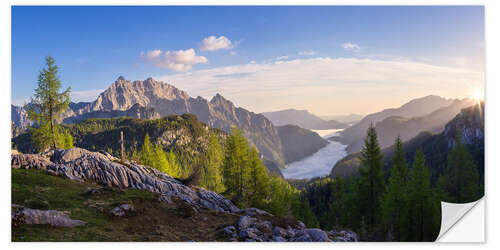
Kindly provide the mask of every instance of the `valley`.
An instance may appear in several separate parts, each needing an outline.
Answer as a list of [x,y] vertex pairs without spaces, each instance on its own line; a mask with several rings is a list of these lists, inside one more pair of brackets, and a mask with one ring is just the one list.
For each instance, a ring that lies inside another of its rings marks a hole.
[[[288,179],[308,179],[318,177],[323,177],[329,175],[330,172],[335,163],[345,157],[347,154],[346,150],[347,146],[340,143],[341,142],[330,141],[326,146],[315,153],[307,157],[289,164],[282,171],[283,176]],[[343,129],[331,129],[327,130],[312,130],[322,137],[326,138],[337,135]]]

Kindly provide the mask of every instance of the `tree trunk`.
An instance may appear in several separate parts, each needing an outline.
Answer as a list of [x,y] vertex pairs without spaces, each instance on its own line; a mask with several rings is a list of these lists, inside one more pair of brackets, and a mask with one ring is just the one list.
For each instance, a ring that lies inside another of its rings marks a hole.
[[121,131],[121,160],[123,164],[125,161],[125,156],[124,141],[123,131]]
[[57,149],[56,139],[54,127],[53,114],[51,111],[49,116],[50,118],[50,127],[52,136],[53,148],[53,149]]

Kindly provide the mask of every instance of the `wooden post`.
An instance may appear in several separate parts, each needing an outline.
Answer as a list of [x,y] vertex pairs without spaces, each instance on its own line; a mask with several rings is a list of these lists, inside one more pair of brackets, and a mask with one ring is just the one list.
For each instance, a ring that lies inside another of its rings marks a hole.
[[123,164],[125,161],[125,156],[124,141],[123,131],[121,131],[121,160]]

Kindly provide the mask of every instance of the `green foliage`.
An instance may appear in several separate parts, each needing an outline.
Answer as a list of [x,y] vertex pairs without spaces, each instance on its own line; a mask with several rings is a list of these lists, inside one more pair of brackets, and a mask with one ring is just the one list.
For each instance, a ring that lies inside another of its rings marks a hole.
[[154,148],[150,140],[149,134],[145,134],[144,140],[140,153],[140,157],[139,157],[141,164],[157,168],[160,168],[157,164]]
[[320,224],[313,211],[307,199],[300,199],[298,195],[295,195],[294,197],[292,206],[293,210],[293,214],[295,218],[301,221],[309,228],[319,228]]
[[407,165],[401,141],[398,136],[395,143],[395,150],[387,191],[384,195],[382,201],[382,216],[384,225],[392,236],[394,241],[401,241],[405,237],[407,226],[407,216],[406,212],[407,206],[407,189],[406,185],[408,177],[407,176]]
[[[182,174],[182,170],[176,156],[173,152],[165,153],[162,148],[159,144],[153,145],[150,140],[149,134],[146,134],[144,140],[140,153],[138,158],[141,164],[153,167],[175,178],[179,178]],[[133,150],[132,156],[137,153]]]
[[270,189],[271,191],[269,197],[269,201],[266,207],[268,211],[276,215],[284,216],[289,214],[293,207],[294,200],[298,194],[298,191],[294,188],[287,182],[280,177],[274,174],[270,178]]
[[448,165],[443,175],[438,182],[446,194],[445,200],[449,202],[460,203],[476,201],[483,196],[483,187],[481,187],[478,169],[465,145],[458,139],[457,139],[454,147],[448,155]]
[[224,192],[224,186],[222,182],[222,172],[221,168],[223,157],[223,150],[217,136],[211,132],[209,145],[203,161],[201,175],[201,181],[200,186],[204,187],[210,190],[217,192]]
[[234,128],[226,143],[225,151],[225,155],[222,166],[223,179],[226,190],[226,194],[237,203],[241,206],[245,207],[250,205],[249,202],[249,198],[247,195],[247,186],[249,183],[249,174],[248,161],[249,163],[248,154],[248,142],[240,130]]
[[270,191],[270,179],[267,172],[266,168],[259,157],[257,149],[253,146],[248,153],[249,161],[248,159],[249,175],[249,183],[248,187],[250,199],[250,203],[254,206],[259,207],[264,207],[264,202],[269,195]]
[[411,241],[433,241],[439,232],[440,224],[440,203],[431,185],[430,178],[430,173],[425,163],[423,152],[420,149],[416,151],[414,158],[413,166],[410,172],[410,177],[408,185],[408,232],[406,236],[406,240]]
[[361,157],[362,165],[360,169],[359,196],[358,194],[360,211],[361,215],[366,218],[366,222],[369,228],[373,231],[375,226],[380,220],[381,213],[380,209],[381,197],[385,189],[384,179],[382,169],[383,163],[381,150],[379,146],[376,132],[372,123],[367,131],[367,136],[365,139],[365,144],[361,152]]
[[66,145],[70,144],[69,139],[65,139],[66,135],[62,135],[63,145],[57,144],[61,141],[61,136],[58,132],[56,120],[57,120],[60,113],[67,109],[70,101],[70,88],[60,93],[61,85],[58,74],[58,67],[52,57],[48,56],[46,60],[47,67],[41,71],[38,77],[38,85],[29,105],[25,105],[28,111],[28,117],[37,123],[39,128],[33,136],[37,136],[32,140],[38,148],[45,148],[48,143],[52,148],[63,147]]
[[49,149],[53,143],[53,136],[55,136],[56,143],[59,148],[68,149],[74,147],[73,143],[73,139],[71,135],[67,130],[65,130],[58,125],[54,123],[54,132],[52,133],[49,123],[42,123],[40,127],[36,128],[30,128],[31,136],[31,140],[33,144],[38,152],[43,152]]

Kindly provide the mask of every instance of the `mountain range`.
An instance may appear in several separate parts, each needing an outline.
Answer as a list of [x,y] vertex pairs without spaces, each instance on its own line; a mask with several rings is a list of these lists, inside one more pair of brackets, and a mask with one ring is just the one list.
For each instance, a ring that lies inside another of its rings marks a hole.
[[323,130],[324,129],[342,129],[347,127],[349,125],[333,120],[325,120],[313,114],[306,110],[287,109],[283,110],[271,112],[265,112],[261,114],[266,117],[272,121],[274,125],[278,126],[287,125],[296,125],[302,128]]
[[[194,114],[202,122],[213,128],[217,128],[229,133],[234,126],[241,129],[250,142],[255,145],[265,160],[270,165],[284,167],[285,162],[291,162],[285,156],[284,152],[288,152],[287,145],[282,144],[278,131],[274,124],[262,114],[258,114],[236,106],[231,102],[218,93],[209,101],[199,96],[195,98],[189,96],[186,92],[166,83],[149,78],[143,81],[130,81],[121,76],[111,85],[111,86],[99,95],[95,101],[89,102],[71,103],[68,108],[60,117],[60,121],[64,123],[75,123],[91,118],[110,118],[127,116],[136,118],[153,119],[170,115]],[[27,117],[25,108],[12,106],[12,120],[15,126],[25,128],[31,124]],[[296,150],[298,145],[294,145],[292,150]]]
[[[473,159],[478,166],[481,178],[484,178],[484,138],[485,134],[484,127],[484,102],[480,104],[474,104],[466,108],[461,109],[452,119],[444,125],[440,133],[432,133],[427,131],[419,133],[418,135],[403,143],[403,148],[406,154],[407,159],[412,159],[414,154],[418,148],[422,149],[426,159],[426,163],[430,168],[433,180],[442,173],[444,165],[446,166],[448,152],[454,147],[457,136],[460,135],[463,143],[467,145]],[[336,163],[331,172],[331,177],[341,176],[346,177],[356,175],[361,164],[360,157],[360,152],[353,153]],[[385,169],[390,167],[394,149],[393,144],[382,150]],[[433,113],[439,114],[439,110]]]
[[336,140],[348,145],[347,149],[348,153],[355,153],[360,151],[368,128],[372,124],[375,126],[382,148],[392,144],[396,136],[399,135],[405,140],[412,138],[422,131],[429,131],[438,132],[449,121],[464,108],[474,104],[470,99],[447,99],[434,95],[430,95],[425,97],[414,99],[398,108],[386,109],[382,111],[368,115],[354,125],[343,130],[338,137],[332,138]]

